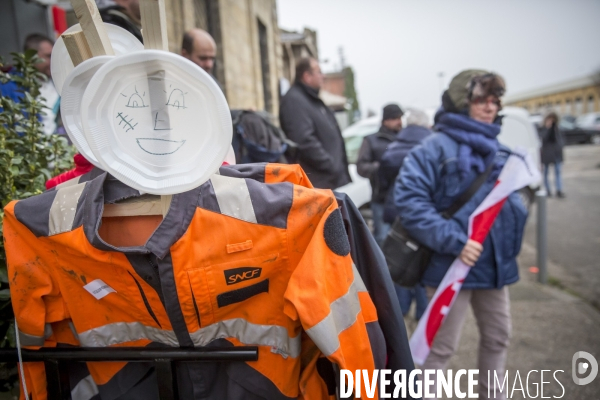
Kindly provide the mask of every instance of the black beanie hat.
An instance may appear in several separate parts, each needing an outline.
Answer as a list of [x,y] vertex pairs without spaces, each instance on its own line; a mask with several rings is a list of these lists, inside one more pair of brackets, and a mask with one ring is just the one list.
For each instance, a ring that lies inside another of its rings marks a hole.
[[389,119],[393,119],[400,118],[404,114],[401,108],[396,104],[387,104],[383,109],[383,115],[382,120],[384,121]]

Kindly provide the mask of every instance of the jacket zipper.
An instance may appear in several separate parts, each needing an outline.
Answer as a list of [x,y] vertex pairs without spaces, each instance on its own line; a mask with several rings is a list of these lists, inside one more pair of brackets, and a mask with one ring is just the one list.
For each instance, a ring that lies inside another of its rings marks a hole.
[[162,328],[162,326],[158,320],[150,305],[146,296],[141,286],[137,280],[134,276],[130,271],[128,271],[131,276],[135,282],[138,288],[144,303],[150,315],[158,325],[158,326]]
[[[192,300],[194,307],[197,319],[198,325],[199,327],[203,326],[201,324],[200,317],[195,298],[193,291],[194,290],[191,290],[192,298]],[[190,289],[192,289],[191,286]]]

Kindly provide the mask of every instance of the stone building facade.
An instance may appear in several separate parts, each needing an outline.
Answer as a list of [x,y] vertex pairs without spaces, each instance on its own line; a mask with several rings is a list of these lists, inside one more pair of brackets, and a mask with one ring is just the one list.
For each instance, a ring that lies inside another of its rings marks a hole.
[[503,101],[507,105],[521,107],[526,109],[532,114],[545,114],[551,111],[555,112],[562,116],[567,115],[580,116],[587,113],[594,112],[600,112],[600,76],[589,76],[581,78],[509,96]]
[[231,109],[249,109],[264,110],[274,115],[278,114],[279,100],[279,78],[282,74],[282,51],[280,43],[276,4],[276,0],[165,0],[169,24],[168,29],[170,50],[174,52],[180,51],[182,37],[185,30],[195,26],[206,30],[214,37],[218,47],[217,60],[214,73],[223,88]]

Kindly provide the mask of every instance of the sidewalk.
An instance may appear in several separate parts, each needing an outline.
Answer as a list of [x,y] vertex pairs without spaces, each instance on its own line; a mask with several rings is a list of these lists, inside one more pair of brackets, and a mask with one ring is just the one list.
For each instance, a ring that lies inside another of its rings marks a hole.
[[[536,264],[535,248],[525,242],[519,258],[521,278],[519,282],[510,286],[513,331],[507,364],[509,375],[508,385],[511,391],[514,383],[516,389],[521,388],[518,379],[515,385],[516,372],[518,369],[524,390],[526,386],[527,373],[533,369],[539,372],[531,374],[529,385],[530,395],[519,390],[514,391],[513,399],[527,399],[535,397],[536,383],[538,388],[541,381],[540,370],[552,370],[544,373],[544,382],[550,382],[544,385],[544,396],[549,399],[554,396],[569,400],[585,400],[600,399],[600,375],[588,386],[579,386],[574,383],[571,376],[571,365],[574,352],[585,351],[592,354],[600,361],[600,312],[582,300],[559,289],[537,283],[537,275],[528,272],[528,268]],[[479,337],[473,314],[469,312],[463,331],[458,350],[451,360],[449,368],[454,370],[477,368],[477,349]],[[550,274],[565,269],[555,264],[549,266]],[[556,378],[564,387],[565,394],[561,397],[563,390],[551,375],[557,370],[564,370],[556,374]]]

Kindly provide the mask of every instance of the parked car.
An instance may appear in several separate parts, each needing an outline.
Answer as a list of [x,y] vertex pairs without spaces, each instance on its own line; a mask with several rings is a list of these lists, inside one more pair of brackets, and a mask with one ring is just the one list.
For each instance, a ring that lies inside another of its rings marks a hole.
[[[335,190],[348,194],[358,208],[366,208],[371,198],[371,189],[369,180],[358,175],[355,164],[357,160],[358,153],[364,137],[378,131],[381,121],[381,116],[373,116],[357,122],[342,131],[348,157],[350,174],[352,178],[352,182]],[[504,107],[501,113],[504,117],[500,134],[498,138],[501,143],[511,148],[518,147],[526,148],[538,166],[540,162],[540,143],[537,131],[534,125],[530,120],[529,114],[525,109],[516,107]],[[537,184],[526,192],[529,202],[533,199],[533,191]]]
[[588,139],[588,143],[596,144],[596,145],[600,144],[600,111],[595,113],[589,113],[581,116],[577,118],[575,122],[576,126],[584,131],[587,135]]
[[345,143],[349,166],[349,171],[352,182],[336,189],[336,191],[346,193],[353,201],[357,207],[365,209],[371,200],[372,190],[369,179],[362,177],[358,174],[356,164],[359,150],[362,144],[364,137],[377,132],[381,123],[381,116],[373,116],[359,121],[344,129],[342,133]]
[[559,122],[559,128],[563,136],[566,145],[586,143],[591,143],[591,131],[583,129],[576,125],[575,120],[566,119],[563,117]]

